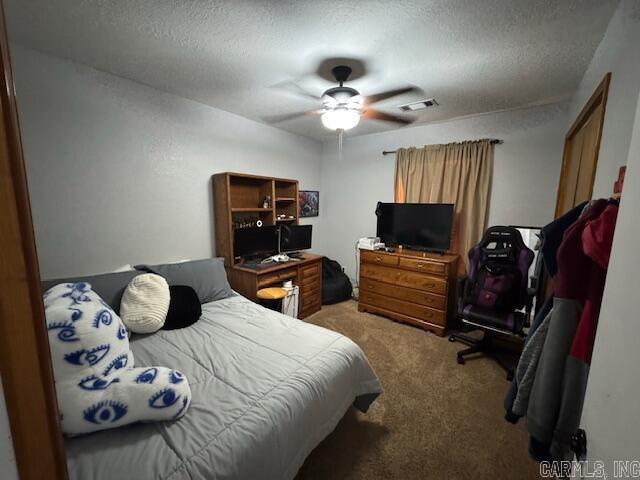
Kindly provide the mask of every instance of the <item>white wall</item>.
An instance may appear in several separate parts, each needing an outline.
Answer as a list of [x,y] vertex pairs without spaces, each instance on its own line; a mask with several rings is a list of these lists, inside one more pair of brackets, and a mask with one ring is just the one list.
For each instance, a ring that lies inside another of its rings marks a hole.
[[393,201],[395,159],[393,155],[382,156],[382,151],[411,146],[486,138],[500,138],[505,142],[495,147],[493,180],[488,225],[507,224],[542,226],[553,219],[566,123],[566,104],[562,103],[519,110],[487,114],[463,119],[344,139],[342,159],[337,156],[337,141],[323,144],[321,208],[323,219],[318,240],[322,252],[344,265],[352,278],[355,274],[354,244],[360,237],[374,235],[376,227],[375,206],[378,201]]
[[623,0],[612,17],[604,36],[572,100],[569,112],[567,129],[577,116],[597,86],[602,80],[607,72],[613,72],[608,96],[597,171],[594,186],[594,197],[605,197],[611,194],[614,181],[617,177],[619,167],[626,163],[635,112],[635,100],[640,89],[640,3],[636,0]]
[[640,302],[634,283],[628,280],[636,277],[640,258],[638,247],[640,236],[637,207],[640,202],[640,70],[640,2],[624,0],[612,18],[605,35],[586,73],[572,106],[573,112],[577,113],[604,74],[611,70],[612,75],[594,192],[594,196],[609,196],[620,165],[628,164],[600,315],[581,423],[587,433],[588,461],[604,461],[608,476],[613,477],[613,460],[640,460],[637,442],[638,419],[640,419],[640,377],[637,372],[640,359],[638,347],[638,314]]
[[640,419],[640,376],[637,369],[640,364],[640,351],[638,347],[640,300],[636,281],[628,281],[637,278],[640,261],[640,224],[637,211],[640,204],[640,98],[638,98],[621,204],[618,217],[601,310],[581,423],[587,434],[588,460],[593,461],[603,461],[608,468],[609,478],[613,477],[612,460],[640,460],[640,449],[638,445],[638,430]]
[[235,171],[300,179],[300,189],[319,189],[321,146],[319,142],[295,135],[207,106],[162,92],[94,69],[13,45],[12,58],[40,268],[43,278],[103,272],[127,263],[156,262],[212,256],[214,246],[211,175],[222,171]]
[[6,408],[2,384],[0,380],[0,477],[4,480],[17,480],[18,476],[9,424]]

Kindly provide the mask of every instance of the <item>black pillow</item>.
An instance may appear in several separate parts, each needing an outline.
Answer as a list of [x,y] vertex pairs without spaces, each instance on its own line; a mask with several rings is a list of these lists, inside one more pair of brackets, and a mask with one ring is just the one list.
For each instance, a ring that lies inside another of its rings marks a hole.
[[160,275],[165,278],[169,285],[187,285],[192,287],[196,291],[201,303],[206,303],[230,297],[234,295],[228,281],[223,258],[218,257],[199,260],[181,262],[177,263],[156,265],[135,265],[136,270],[140,270]]
[[189,326],[198,321],[202,313],[200,302],[196,291],[190,286],[179,285],[169,286],[170,294],[170,303],[164,326],[161,329],[168,330],[181,329]]

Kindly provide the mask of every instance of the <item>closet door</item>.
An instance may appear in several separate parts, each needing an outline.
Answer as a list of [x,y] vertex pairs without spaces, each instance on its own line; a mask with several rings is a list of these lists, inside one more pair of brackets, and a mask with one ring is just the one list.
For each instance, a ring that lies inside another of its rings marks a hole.
[[569,210],[575,205],[576,191],[579,179],[580,165],[585,133],[585,129],[580,129],[569,139],[565,140],[565,159],[563,162],[563,166],[558,195],[556,210],[556,217]]
[[600,104],[596,108],[581,131],[583,132],[582,139],[582,145],[580,159],[580,166],[575,191],[574,204],[578,204],[591,198],[597,163],[600,135],[604,117],[604,105]]
[[591,199],[596,169],[606,103],[610,74],[608,73],[598,87],[583,109],[565,137],[565,143],[561,176],[559,184],[555,216],[557,218],[578,204]]

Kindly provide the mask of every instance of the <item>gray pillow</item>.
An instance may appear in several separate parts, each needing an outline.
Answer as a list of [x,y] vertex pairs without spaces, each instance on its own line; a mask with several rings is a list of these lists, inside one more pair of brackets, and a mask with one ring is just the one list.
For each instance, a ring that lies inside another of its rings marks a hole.
[[181,285],[186,285],[192,287],[195,291],[201,304],[223,299],[232,296],[233,293],[227,279],[223,258],[210,258],[206,259],[170,264],[152,265],[137,265],[133,268],[147,272],[154,273],[163,276],[167,281],[170,286]]
[[93,290],[119,315],[120,311],[120,302],[125,289],[133,278],[143,272],[132,270],[123,272],[101,274],[89,276],[48,280],[41,281],[41,286],[43,293],[54,286],[63,283],[72,283],[85,282],[91,284]]

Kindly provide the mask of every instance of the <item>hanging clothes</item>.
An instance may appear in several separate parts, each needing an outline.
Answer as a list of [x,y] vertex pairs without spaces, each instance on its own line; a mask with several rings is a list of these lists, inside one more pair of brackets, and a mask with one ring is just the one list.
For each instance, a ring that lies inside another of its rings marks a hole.
[[537,371],[537,367],[543,350],[553,310],[549,308],[547,313],[523,350],[521,356],[521,361],[519,361],[516,373],[516,377],[518,381],[518,389],[513,401],[512,412],[516,417],[524,417],[527,413],[530,397]]
[[[544,331],[537,335],[535,347],[529,346],[531,338],[550,312],[553,304],[553,297],[550,297],[536,315],[526,338],[516,374],[505,397],[504,404],[506,421],[516,424],[520,418],[525,415],[532,384],[548,326],[547,321]],[[540,252],[544,267],[551,277],[555,276],[557,270],[556,257],[557,251],[562,241],[565,232],[580,216],[588,202],[583,202],[545,226],[541,229],[540,234],[541,243]],[[526,377],[527,384],[524,392],[519,392],[521,381]],[[514,401],[519,397],[517,413],[513,409]]]
[[566,230],[579,218],[588,202],[583,202],[561,216],[541,229],[540,235],[542,243],[541,246],[541,252],[546,269],[550,276],[555,277],[557,270],[557,265],[556,261],[557,251],[563,239]]
[[527,427],[532,437],[531,452],[536,460],[555,459],[571,459],[573,455],[570,446],[571,437],[578,429],[599,313],[618,206],[605,200],[598,200],[591,203],[578,219],[566,230],[556,255],[557,272],[554,278],[554,292],[553,309],[548,321],[548,329],[536,371],[527,408]]
[[[545,340],[547,327],[541,335],[537,333],[538,329],[546,319],[552,309],[553,299],[549,298],[545,302],[536,315],[532,323],[524,343],[523,350],[517,367],[515,376],[504,399],[505,419],[511,423],[517,423],[520,418],[526,414],[525,401],[528,406],[528,400],[539,357],[543,344],[538,343]],[[519,407],[514,410],[514,404],[518,398]],[[535,346],[531,342],[535,335]]]

